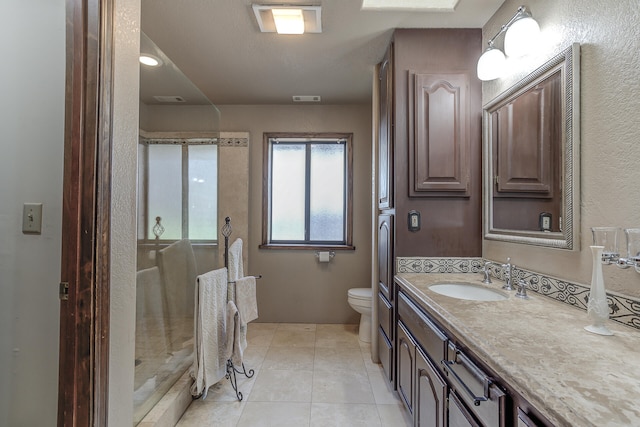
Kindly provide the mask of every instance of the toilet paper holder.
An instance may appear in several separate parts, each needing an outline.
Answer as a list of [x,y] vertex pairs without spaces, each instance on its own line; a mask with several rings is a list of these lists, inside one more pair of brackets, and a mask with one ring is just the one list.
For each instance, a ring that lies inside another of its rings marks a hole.
[[[315,254],[316,258],[317,258],[322,261],[321,258],[321,253],[326,253],[327,251],[316,251]],[[330,259],[334,258],[335,256],[335,251],[328,251],[329,258]]]

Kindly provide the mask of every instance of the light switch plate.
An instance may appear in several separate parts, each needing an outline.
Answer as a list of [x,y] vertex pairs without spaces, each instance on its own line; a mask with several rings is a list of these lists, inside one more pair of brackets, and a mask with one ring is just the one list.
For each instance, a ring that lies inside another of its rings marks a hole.
[[417,210],[412,210],[408,212],[408,230],[414,232],[416,232],[420,230],[420,214]]
[[23,225],[22,232],[28,234],[41,234],[42,218],[42,203],[25,203],[23,207]]

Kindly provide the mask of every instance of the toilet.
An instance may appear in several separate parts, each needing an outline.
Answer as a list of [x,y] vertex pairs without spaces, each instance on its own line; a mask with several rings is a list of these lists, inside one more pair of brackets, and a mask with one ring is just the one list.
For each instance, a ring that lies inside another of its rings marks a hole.
[[359,339],[366,343],[371,343],[371,325],[372,303],[372,288],[353,288],[348,290],[348,303],[354,310],[361,314],[359,329]]

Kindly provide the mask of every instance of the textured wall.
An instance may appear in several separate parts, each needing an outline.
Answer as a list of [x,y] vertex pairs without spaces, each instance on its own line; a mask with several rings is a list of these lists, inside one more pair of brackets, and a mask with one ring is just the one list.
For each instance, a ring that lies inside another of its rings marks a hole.
[[[347,305],[347,290],[351,287],[370,287],[371,267],[371,195],[371,126],[370,105],[354,106],[219,106],[221,113],[221,130],[245,130],[250,132],[249,189],[249,241],[245,248],[249,255],[249,268],[246,274],[262,274],[263,278],[258,283],[259,322],[356,323],[358,314]],[[354,239],[355,251],[339,251],[329,264],[318,264],[313,250],[260,250],[262,227],[262,140],[264,132],[331,132],[354,132]]]
[[[0,128],[2,132],[0,164],[0,426],[55,426],[57,409],[59,302],[57,293],[60,273],[64,131],[65,49],[65,2],[61,0],[9,0],[2,2],[3,23],[0,27],[0,51],[4,60],[1,69],[3,95],[0,99]],[[22,235],[22,205],[26,202],[43,203],[42,235]]]
[[[574,252],[484,240],[483,252],[486,258],[503,261],[509,255],[515,264],[529,269],[588,284],[591,277],[590,228],[594,226],[616,225],[623,227],[640,227],[640,197],[632,186],[640,180],[640,122],[637,115],[640,110],[640,80],[637,75],[640,65],[640,26],[640,13],[637,0],[623,0],[616,2],[600,0],[568,0],[560,2],[552,0],[540,0],[529,3],[532,14],[540,24],[542,35],[539,51],[520,60],[509,60],[509,72],[507,77],[483,84],[483,104],[487,103],[504,90],[572,43],[581,43],[581,200],[580,247]],[[610,266],[604,268],[606,289],[640,297],[640,274]],[[483,28],[484,41],[494,35],[522,3],[508,0]],[[502,45],[503,37],[499,37],[498,46]]]

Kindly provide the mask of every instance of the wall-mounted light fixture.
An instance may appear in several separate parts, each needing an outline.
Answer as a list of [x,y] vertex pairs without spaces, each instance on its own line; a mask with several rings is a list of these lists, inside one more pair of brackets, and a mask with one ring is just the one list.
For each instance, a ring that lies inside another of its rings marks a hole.
[[624,229],[626,240],[627,257],[621,257],[619,249],[619,237],[621,233],[621,229],[617,227],[593,227],[592,230],[594,246],[603,246],[602,263],[606,265],[614,264],[621,268],[627,268],[633,266],[638,273],[640,273],[640,228],[632,228]]
[[[531,13],[526,10],[525,6],[520,6],[514,16],[505,24],[501,27],[500,31],[489,40],[487,49],[480,58],[477,65],[477,74],[479,79],[484,81],[491,80],[501,77],[504,73],[506,60],[505,54],[512,57],[518,57],[527,54],[534,46],[537,41],[540,30],[538,23],[532,18]],[[506,31],[504,45],[505,53],[494,47],[494,43],[497,37]]]
[[318,33],[322,33],[321,14],[321,6],[295,5],[267,5],[253,4],[252,7],[258,23],[261,32],[276,32],[279,34],[291,34]]

